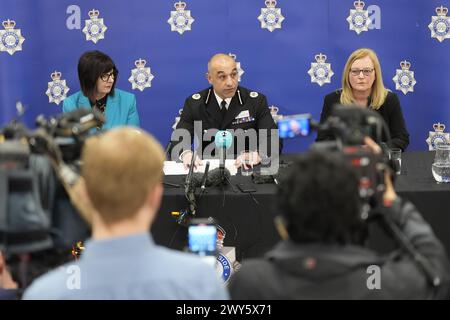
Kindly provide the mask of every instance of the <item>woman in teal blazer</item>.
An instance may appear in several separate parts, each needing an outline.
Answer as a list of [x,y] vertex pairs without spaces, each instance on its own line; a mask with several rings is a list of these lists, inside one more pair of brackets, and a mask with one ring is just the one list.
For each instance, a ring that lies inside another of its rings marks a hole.
[[69,112],[81,108],[95,108],[101,111],[105,115],[106,121],[101,129],[108,129],[119,126],[128,125],[139,127],[140,123],[136,105],[135,95],[115,88],[115,84],[117,80],[118,71],[114,63],[110,57],[99,51],[88,51],[80,57],[78,65],[78,73],[81,90],[65,99],[63,103],[63,112]]

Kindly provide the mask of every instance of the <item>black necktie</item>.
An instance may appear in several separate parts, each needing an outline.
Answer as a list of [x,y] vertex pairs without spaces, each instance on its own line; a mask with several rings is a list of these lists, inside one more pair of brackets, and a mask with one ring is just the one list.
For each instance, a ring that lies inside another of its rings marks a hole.
[[221,104],[221,108],[222,122],[225,118],[225,116],[227,112],[226,104],[227,106],[227,104],[225,100],[222,100]]

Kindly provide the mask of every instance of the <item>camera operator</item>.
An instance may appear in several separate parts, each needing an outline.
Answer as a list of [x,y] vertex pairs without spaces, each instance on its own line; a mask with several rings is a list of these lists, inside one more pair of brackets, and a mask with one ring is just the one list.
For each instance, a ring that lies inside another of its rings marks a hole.
[[[389,219],[395,223],[414,248],[427,262],[430,268],[440,281],[440,285],[431,286],[425,273],[411,255],[403,250],[397,250],[386,256],[382,256],[364,246],[367,235],[367,222],[361,218],[362,204],[358,187],[358,178],[356,172],[340,153],[312,151],[297,158],[291,166],[290,172],[282,182],[278,191],[279,208],[286,228],[281,228],[282,241],[262,258],[244,262],[241,268],[231,280],[229,288],[232,299],[424,299],[445,297],[448,287],[448,262],[445,250],[429,226],[414,206],[396,195],[389,174],[385,174],[386,190],[382,201]],[[380,151],[378,147],[373,141],[366,139],[369,149]],[[372,274],[373,270],[379,270],[378,274]]]

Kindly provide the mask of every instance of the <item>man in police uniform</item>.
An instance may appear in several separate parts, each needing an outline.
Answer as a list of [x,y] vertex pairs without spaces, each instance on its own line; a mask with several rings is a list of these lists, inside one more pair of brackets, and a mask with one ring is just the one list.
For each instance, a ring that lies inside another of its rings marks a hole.
[[[238,86],[238,72],[235,60],[227,54],[220,53],[213,56],[208,63],[207,80],[212,86],[186,99],[181,117],[176,129],[187,129],[193,138],[194,132],[194,121],[202,121],[203,134],[207,129],[216,129],[220,130],[233,129],[240,129],[244,130],[253,129],[257,132],[261,129],[267,129],[268,150],[270,150],[271,129],[277,129],[269,110],[266,97],[260,93]],[[191,163],[192,155],[192,151],[184,150],[180,157],[186,167]],[[260,163],[262,154],[255,150],[252,158],[252,165]],[[240,165],[241,160],[240,156],[236,155],[236,165]],[[195,166],[203,164],[199,158],[194,162]],[[208,141],[202,143],[201,151],[203,151],[206,144],[212,143]]]

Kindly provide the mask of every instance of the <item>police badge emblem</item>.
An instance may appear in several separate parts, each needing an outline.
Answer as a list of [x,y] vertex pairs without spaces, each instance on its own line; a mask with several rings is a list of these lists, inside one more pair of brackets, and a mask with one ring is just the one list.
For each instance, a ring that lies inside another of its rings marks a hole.
[[0,30],[0,51],[5,52],[5,51],[12,55],[17,51],[22,51],[22,45],[25,39],[21,34],[21,29],[14,29],[16,22],[8,19],[8,20],[2,22],[3,26],[5,30]]
[[427,143],[429,147],[429,151],[436,150],[436,145],[441,144],[448,144],[450,141],[450,133],[444,133],[445,127],[445,125],[440,123],[436,123],[434,124],[433,125],[434,131],[429,131],[429,136],[426,140]]
[[190,10],[185,10],[186,6],[186,2],[179,1],[174,4],[176,11],[171,11],[171,15],[167,22],[171,25],[171,31],[177,32],[181,35],[186,31],[191,31],[191,26],[195,19],[191,17],[191,13]]
[[103,22],[103,18],[98,18],[100,14],[98,10],[94,9],[92,9],[88,14],[90,18],[89,20],[85,20],[85,26],[82,31],[86,36],[86,41],[91,41],[95,43],[97,43],[99,40],[104,39],[104,34],[107,29]]
[[368,15],[368,11],[364,9],[365,3],[359,0],[354,2],[354,5],[355,9],[350,9],[350,14],[347,18],[346,20],[348,21],[349,25],[349,30],[354,30],[358,35],[362,32],[364,31],[368,31],[368,28],[371,23],[371,21]]
[[48,88],[46,92],[46,96],[47,95],[49,99],[49,103],[55,103],[57,106],[61,102],[66,98],[66,95],[70,89],[68,88],[66,84],[66,80],[62,80],[61,77],[61,72],[57,71],[53,71],[55,72],[51,73],[51,77],[52,81],[48,83]]
[[285,18],[281,13],[281,8],[276,8],[277,0],[266,0],[265,2],[266,8],[261,8],[261,13],[258,17],[258,19],[261,23],[261,28],[266,29],[272,32],[276,29],[281,29],[281,24]]
[[405,95],[409,92],[413,92],[414,90],[414,86],[416,83],[416,81],[414,77],[414,72],[409,70],[411,66],[411,63],[405,60],[400,63],[401,69],[402,70],[398,69],[397,68],[395,77],[393,79],[396,85],[396,90],[398,90],[402,91]]
[[148,87],[151,87],[151,82],[154,77],[149,67],[145,68],[146,62],[147,64],[146,60],[140,59],[135,61],[135,64],[136,68],[131,70],[131,75],[129,79],[128,80],[132,85],[132,89],[138,89],[141,91]]
[[242,68],[240,62],[236,61],[237,56],[235,54],[231,53],[228,54],[228,55],[233,58],[236,62],[236,66],[238,73],[238,79],[239,83],[241,81],[241,77],[245,72]]
[[308,72],[308,73],[311,77],[311,82],[319,84],[319,86],[321,86],[325,83],[329,83],[331,82],[331,78],[334,74],[334,73],[331,68],[331,64],[329,63],[325,63],[327,56],[321,53],[319,53],[319,54],[315,56],[316,63],[311,63],[311,67]]
[[432,16],[432,21],[428,26],[431,32],[431,37],[436,39],[440,42],[444,41],[445,39],[450,38],[450,17],[447,18],[448,8],[441,6],[434,9],[438,16]]

